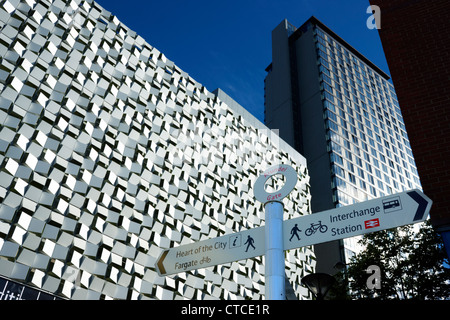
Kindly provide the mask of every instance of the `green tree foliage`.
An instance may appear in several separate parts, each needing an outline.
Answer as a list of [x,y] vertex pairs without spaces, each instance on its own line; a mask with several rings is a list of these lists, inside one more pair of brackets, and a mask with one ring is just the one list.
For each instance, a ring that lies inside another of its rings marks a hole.
[[[360,242],[365,248],[362,252],[352,258],[347,268],[337,275],[339,285],[333,289],[335,299],[349,298],[354,299],[409,299],[432,300],[450,299],[450,271],[449,261],[445,251],[441,237],[434,231],[429,222],[421,224],[419,232],[415,232],[413,226],[409,226],[371,233],[364,236]],[[371,266],[379,267],[380,273],[380,288],[374,288],[372,280],[376,277],[367,269]]]

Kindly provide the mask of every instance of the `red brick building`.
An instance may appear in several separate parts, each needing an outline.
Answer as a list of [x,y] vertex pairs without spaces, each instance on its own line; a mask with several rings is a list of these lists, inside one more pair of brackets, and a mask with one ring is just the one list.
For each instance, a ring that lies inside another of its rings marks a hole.
[[379,32],[392,78],[394,84],[423,188],[425,194],[433,200],[433,206],[430,214],[433,225],[444,237],[448,254],[450,250],[450,67],[450,0],[370,0],[370,5],[377,5],[380,9],[381,22]]

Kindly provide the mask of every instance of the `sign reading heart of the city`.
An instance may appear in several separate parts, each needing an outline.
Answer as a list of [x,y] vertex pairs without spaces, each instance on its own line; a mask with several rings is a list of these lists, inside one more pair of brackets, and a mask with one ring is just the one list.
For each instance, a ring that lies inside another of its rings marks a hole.
[[[424,221],[430,212],[432,201],[419,190],[412,190],[355,204],[283,221],[283,235],[284,251],[302,247],[360,235]],[[164,250],[156,262],[157,272],[162,276],[226,263],[255,257],[265,254],[264,236],[265,231],[264,226],[236,233]]]

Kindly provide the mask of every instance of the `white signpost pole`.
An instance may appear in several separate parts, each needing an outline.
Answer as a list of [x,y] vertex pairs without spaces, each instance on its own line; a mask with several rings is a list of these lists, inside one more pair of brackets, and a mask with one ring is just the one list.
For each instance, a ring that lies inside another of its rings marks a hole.
[[[254,194],[256,199],[264,204],[265,210],[265,296],[267,300],[285,300],[285,264],[283,240],[283,218],[284,206],[281,200],[288,195],[296,185],[297,179],[297,172],[292,167],[285,165],[277,165],[268,169],[261,175],[257,179],[254,186]],[[279,190],[272,193],[265,192],[265,183],[272,175],[282,174],[286,179],[284,186]]]
[[285,263],[283,241],[283,215],[284,207],[282,202],[274,201],[265,204],[265,264],[266,300],[285,300]]

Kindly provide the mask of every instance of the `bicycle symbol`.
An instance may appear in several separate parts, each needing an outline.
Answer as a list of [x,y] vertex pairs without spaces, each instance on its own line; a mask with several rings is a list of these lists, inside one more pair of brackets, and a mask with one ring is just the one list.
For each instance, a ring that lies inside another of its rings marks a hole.
[[325,233],[328,229],[328,228],[325,224],[324,226],[320,220],[318,223],[311,223],[311,226],[305,230],[305,234],[306,236],[310,236],[315,233],[319,230],[321,233]]

